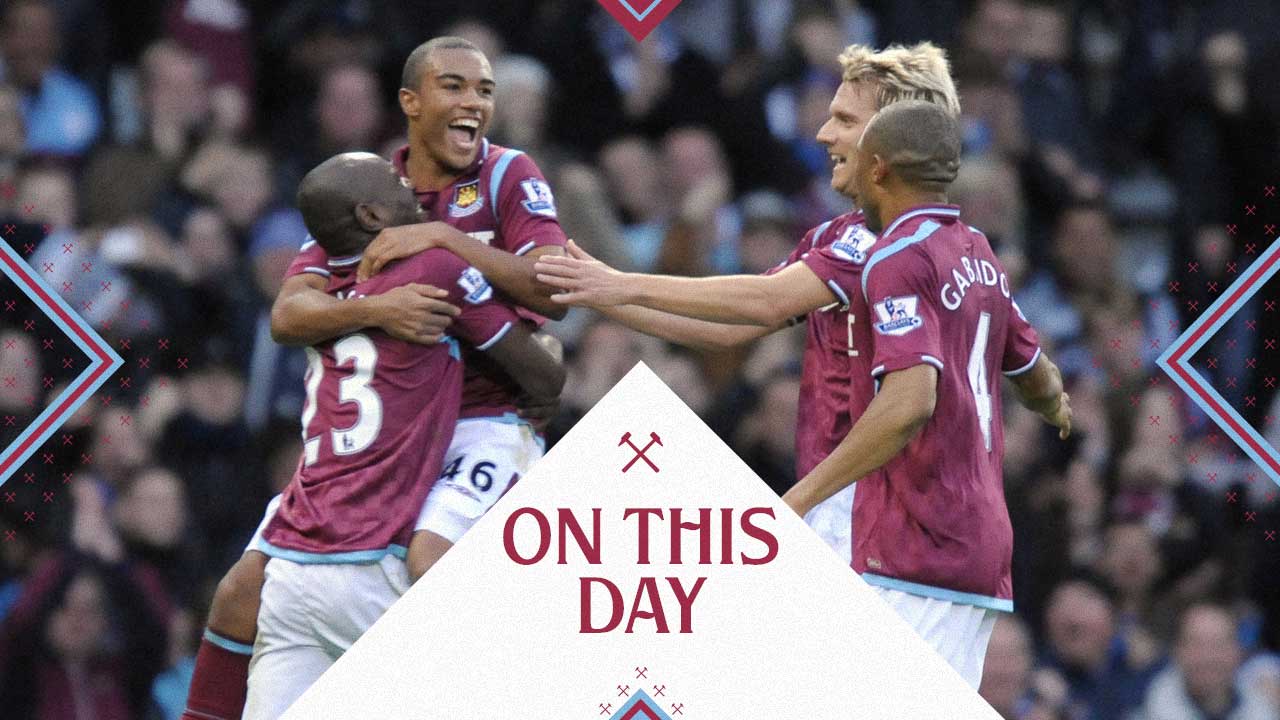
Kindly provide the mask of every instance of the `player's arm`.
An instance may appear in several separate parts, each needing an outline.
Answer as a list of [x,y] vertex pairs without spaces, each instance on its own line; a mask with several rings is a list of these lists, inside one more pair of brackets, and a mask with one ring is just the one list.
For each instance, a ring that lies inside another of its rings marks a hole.
[[563,387],[566,375],[562,360],[555,351],[554,347],[542,342],[522,323],[516,321],[498,341],[483,351],[498,363],[522,389],[529,402],[536,404],[550,404],[555,402]]
[[426,344],[439,342],[445,330],[459,311],[457,307],[443,300],[449,294],[430,285],[414,284],[396,288],[386,293],[343,300],[332,297],[324,291],[327,281],[324,277],[311,273],[301,273],[286,278],[271,309],[271,328],[273,340],[283,345],[296,346],[311,345],[367,327],[379,327],[397,339]]
[[879,468],[901,452],[932,417],[936,403],[937,369],[929,364],[921,363],[905,369],[889,373],[883,379],[880,390],[850,431],[833,452],[783,495],[783,501],[802,517],[818,504],[854,482]]
[[1009,378],[1016,389],[1020,401],[1024,406],[1040,415],[1049,423],[1059,428],[1059,437],[1064,440],[1070,435],[1072,423],[1072,413],[1069,403],[1069,395],[1065,392],[1059,368],[1043,353],[1039,353],[1030,369]]
[[771,276],[744,275],[692,278],[619,272],[591,258],[570,241],[567,255],[543,257],[537,264],[538,279],[561,290],[552,299],[559,303],[603,307],[622,305],[639,305],[668,313],[714,322],[761,326],[768,329],[780,327],[792,318],[839,301],[833,291],[807,265],[796,263]]
[[713,352],[727,350],[744,345],[774,332],[778,327],[713,322],[691,318],[637,305],[623,305],[599,308],[601,314],[634,330],[692,349]]
[[534,266],[539,256],[563,253],[559,246],[539,246],[520,256],[491,246],[443,222],[435,221],[384,229],[367,248],[358,269],[358,279],[363,280],[377,273],[389,262],[414,255],[424,250],[437,247],[447,249],[481,271],[489,281],[521,305],[540,314],[557,319],[563,318],[567,309],[551,300],[552,288],[538,282],[535,277]]
[[[602,315],[632,329],[692,349],[714,352],[735,348],[761,338],[777,329],[770,327],[711,322],[682,316],[637,305],[622,305],[598,308]],[[574,256],[590,260],[596,260],[574,243],[573,250]]]

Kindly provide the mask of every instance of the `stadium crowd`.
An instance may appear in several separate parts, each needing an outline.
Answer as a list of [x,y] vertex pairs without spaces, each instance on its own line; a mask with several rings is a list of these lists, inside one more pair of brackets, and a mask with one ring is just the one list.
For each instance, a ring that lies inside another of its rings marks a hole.
[[[4,487],[14,495],[0,504],[0,581],[0,716],[41,720],[178,718],[213,584],[237,557],[269,498],[288,482],[299,455],[304,353],[271,341],[269,305],[306,232],[292,202],[301,175],[334,152],[370,149],[387,155],[404,140],[395,96],[402,61],[421,40],[444,33],[468,37],[489,55],[499,88],[492,140],[528,151],[550,178],[565,231],[596,256],[621,268],[691,275],[764,271],[786,256],[805,229],[848,209],[829,188],[830,161],[814,137],[841,76],[836,57],[845,45],[932,41],[947,48],[962,99],[965,158],[952,198],[997,247],[1024,309],[1067,376],[1078,432],[1064,445],[1032,414],[1006,401],[1006,488],[1014,529],[1015,615],[1001,619],[991,642],[981,693],[1009,720],[1264,720],[1280,717],[1280,545],[1263,534],[1280,526],[1276,487],[1155,367],[1158,356],[1269,239],[1241,208],[1256,201],[1276,218],[1278,200],[1259,199],[1280,166],[1280,86],[1272,80],[1280,6],[1260,0],[686,0],[640,45],[591,0],[431,0],[286,0],[6,0],[0,6],[0,214],[10,246],[36,245],[25,257],[115,346],[155,350],[125,352],[128,388],[115,379],[53,438],[54,464],[33,457]],[[774,335],[742,352],[709,354],[680,350],[577,309],[550,329],[565,341],[570,375],[549,440],[559,437],[638,361],[645,361],[779,493],[791,486],[802,327]],[[1280,336],[1280,313],[1251,301],[1197,357],[1196,366],[1278,447],[1280,402],[1264,340]],[[72,377],[21,323],[50,324],[27,307],[0,324],[0,414],[18,419],[0,439],[6,445]],[[93,282],[81,282],[82,261],[94,265]]]

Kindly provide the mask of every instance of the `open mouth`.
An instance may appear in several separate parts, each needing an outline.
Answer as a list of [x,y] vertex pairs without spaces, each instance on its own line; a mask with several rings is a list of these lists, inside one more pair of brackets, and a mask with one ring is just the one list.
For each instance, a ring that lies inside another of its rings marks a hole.
[[460,118],[448,124],[448,134],[451,141],[463,149],[469,149],[474,146],[480,129],[480,120],[473,118]]
[[837,169],[847,164],[847,159],[843,156],[834,154],[830,154],[830,159],[833,164],[833,169]]

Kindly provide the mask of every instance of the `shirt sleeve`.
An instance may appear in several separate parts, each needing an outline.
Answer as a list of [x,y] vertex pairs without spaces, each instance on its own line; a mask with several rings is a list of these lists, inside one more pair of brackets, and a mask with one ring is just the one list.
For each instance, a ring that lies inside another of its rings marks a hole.
[[298,254],[289,266],[284,275],[285,279],[304,273],[312,273],[327,278],[331,275],[328,268],[328,257],[324,250],[308,235]]
[[500,340],[520,318],[512,307],[498,299],[493,288],[481,272],[450,253],[433,258],[436,262],[428,282],[449,289],[448,301],[462,310],[450,326],[449,333],[479,350],[484,351]]
[[[862,291],[862,277],[864,266],[868,259],[868,254],[876,241],[876,236],[860,224],[833,227],[828,223],[815,228],[808,247],[813,248],[801,254],[800,259],[822,280],[846,308],[850,305],[849,299]],[[838,237],[830,237],[839,233]]]
[[871,310],[873,358],[871,375],[878,376],[922,364],[928,364],[943,370],[940,318],[933,267],[924,256],[911,247],[880,259],[865,277],[867,300]]
[[1001,367],[1004,374],[1010,377],[1016,376],[1031,370],[1041,353],[1041,348],[1037,332],[1028,321],[1015,300],[1008,298],[1011,305],[1008,328]]
[[516,255],[523,255],[537,248],[550,246],[563,247],[568,240],[558,221],[555,201],[549,185],[533,160],[526,154],[509,150],[499,160],[490,181],[496,184],[498,229],[496,245]]

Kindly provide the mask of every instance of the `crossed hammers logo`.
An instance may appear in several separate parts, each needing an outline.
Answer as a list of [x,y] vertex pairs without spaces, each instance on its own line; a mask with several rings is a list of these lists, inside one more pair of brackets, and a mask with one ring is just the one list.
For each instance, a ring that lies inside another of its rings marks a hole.
[[656,473],[660,469],[644,454],[655,444],[662,446],[663,444],[657,432],[650,432],[651,440],[642,448],[638,448],[635,444],[631,442],[631,433],[628,431],[623,434],[618,445],[620,447],[624,444],[630,446],[637,455],[622,468],[623,473],[627,472],[638,460],[643,460]]

